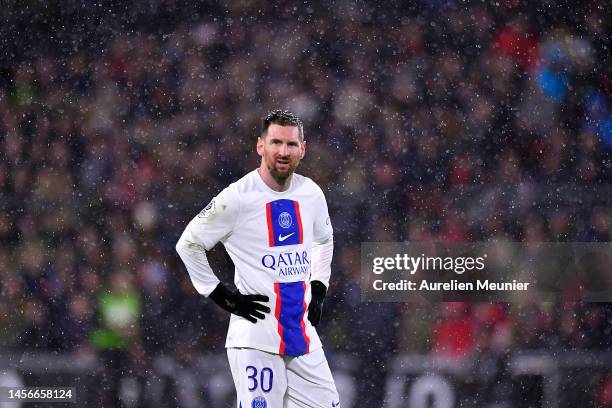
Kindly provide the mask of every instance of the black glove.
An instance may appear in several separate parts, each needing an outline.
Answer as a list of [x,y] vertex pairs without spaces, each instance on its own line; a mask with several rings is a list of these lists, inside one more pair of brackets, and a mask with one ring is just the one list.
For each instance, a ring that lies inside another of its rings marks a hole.
[[265,317],[264,313],[270,313],[270,308],[258,302],[266,302],[269,300],[268,296],[262,295],[243,295],[238,292],[233,292],[229,290],[220,282],[215,289],[210,293],[209,298],[222,308],[229,312],[245,318],[251,322],[256,323],[257,319],[264,319]]
[[315,328],[319,324],[321,317],[323,304],[327,289],[323,283],[315,280],[311,282],[311,290],[312,298],[309,305],[308,310],[308,319]]

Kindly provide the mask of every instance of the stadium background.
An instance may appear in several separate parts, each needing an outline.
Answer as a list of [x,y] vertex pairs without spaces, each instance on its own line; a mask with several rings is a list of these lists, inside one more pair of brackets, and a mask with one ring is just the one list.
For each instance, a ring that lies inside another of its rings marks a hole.
[[[610,241],[610,158],[612,131],[609,3],[604,1],[564,2],[501,0],[497,2],[422,1],[412,2],[229,2],[194,5],[187,1],[154,0],[132,4],[81,2],[9,2],[3,5],[0,44],[0,331],[2,382],[30,385],[77,385],[82,406],[226,406],[232,394],[223,349],[227,313],[196,294],[173,247],[186,223],[223,187],[258,165],[254,146],[261,119],[272,108],[287,107],[304,119],[308,153],[299,171],[321,184],[328,198],[336,242],[332,281],[320,331],[344,398],[343,406],[379,407],[405,396],[404,407],[436,406],[438,393],[453,393],[455,407],[612,407],[611,343],[612,309],[608,304],[560,303],[504,304],[450,303],[427,309],[408,304],[364,304],[359,297],[359,243],[366,241],[603,241]],[[211,253],[211,262],[226,280],[232,275],[225,253],[219,248]],[[424,402],[412,401],[417,386]]]

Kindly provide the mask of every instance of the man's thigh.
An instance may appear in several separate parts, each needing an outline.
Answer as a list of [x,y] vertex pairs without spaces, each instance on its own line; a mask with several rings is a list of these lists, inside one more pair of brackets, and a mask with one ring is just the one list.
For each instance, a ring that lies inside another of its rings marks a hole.
[[303,356],[286,359],[287,363],[287,391],[286,408],[326,408],[339,407],[340,405],[338,394],[326,358],[322,349],[318,349]]
[[237,394],[237,408],[283,408],[284,400],[287,389],[287,377],[285,363],[279,355],[268,353],[254,349],[242,348],[227,348],[227,354]]

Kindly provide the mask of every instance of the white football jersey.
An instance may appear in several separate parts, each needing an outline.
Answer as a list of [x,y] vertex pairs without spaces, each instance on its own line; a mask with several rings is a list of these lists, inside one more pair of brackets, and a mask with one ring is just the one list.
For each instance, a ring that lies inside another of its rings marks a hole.
[[256,169],[229,186],[210,202],[188,225],[177,245],[177,249],[187,268],[193,283],[199,293],[208,296],[219,282],[207,262],[205,252],[219,242],[223,243],[235,266],[235,284],[241,294],[261,294],[268,295],[271,312],[263,319],[254,324],[232,313],[225,347],[245,347],[288,356],[300,356],[321,347],[321,343],[316,331],[307,318],[307,311],[311,296],[310,281],[315,279],[329,285],[333,232],[323,191],[310,179],[294,173],[288,191],[277,192],[267,186]]

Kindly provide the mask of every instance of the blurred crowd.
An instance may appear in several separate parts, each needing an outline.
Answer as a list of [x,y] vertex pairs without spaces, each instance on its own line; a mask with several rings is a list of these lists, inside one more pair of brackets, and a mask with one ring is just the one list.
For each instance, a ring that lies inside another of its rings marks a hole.
[[[117,30],[89,48],[61,51],[47,49],[11,61],[0,73],[0,345],[14,349],[71,351],[107,357],[117,369],[144,365],[157,354],[173,354],[185,361],[191,353],[222,351],[228,315],[196,293],[173,247],[185,226],[221,189],[258,165],[255,145],[262,116],[277,107],[293,110],[304,120],[307,153],[299,172],[316,180],[325,190],[335,231],[336,246],[331,287],[321,330],[329,350],[354,354],[373,375],[384,373],[389,356],[426,351],[459,358],[486,353],[507,353],[517,349],[611,349],[612,309],[606,304],[573,303],[516,305],[451,303],[426,309],[404,304],[365,304],[360,302],[359,277],[361,241],[419,241],[472,242],[500,239],[515,241],[609,241],[611,229],[612,71],[609,55],[610,23],[604,1],[588,1],[577,8],[511,0],[493,3],[437,1],[378,6],[362,2],[286,2],[263,4],[234,1],[168,27]],[[227,282],[232,278],[231,264],[221,248],[211,252],[211,264]],[[363,385],[364,399],[381,393],[374,383]]]

